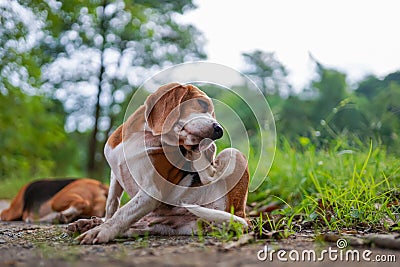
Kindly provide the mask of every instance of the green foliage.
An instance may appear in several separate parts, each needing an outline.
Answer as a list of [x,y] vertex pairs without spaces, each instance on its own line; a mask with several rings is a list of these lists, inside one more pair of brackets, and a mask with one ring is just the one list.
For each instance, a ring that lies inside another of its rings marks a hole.
[[392,155],[388,154],[382,147],[367,146],[356,150],[352,149],[345,143],[338,143],[327,150],[319,150],[312,144],[308,144],[300,151],[284,140],[284,145],[278,149],[273,166],[269,174],[269,179],[255,192],[249,195],[249,202],[258,202],[259,206],[279,200],[286,208],[273,212],[284,216],[281,220],[290,228],[290,222],[294,215],[302,215],[305,221],[310,221],[319,226],[327,227],[332,230],[339,230],[345,227],[354,227],[359,224],[364,224],[373,227],[383,227],[387,230],[390,225],[386,225],[387,218],[392,218],[393,222],[399,221],[395,217],[395,210],[391,209],[388,204],[396,201],[395,192],[399,191],[400,177],[400,160]]
[[396,73],[389,74],[383,80],[373,77],[368,77],[359,83],[357,90],[349,90],[346,82],[346,78],[344,74],[332,69],[327,69],[318,63],[318,78],[311,82],[311,88],[298,94],[289,96],[278,108],[271,107],[276,111],[276,122],[278,135],[282,135],[295,144],[299,144],[299,136],[308,138],[319,148],[332,146],[330,143],[338,139],[346,140],[351,146],[367,145],[372,138],[375,143],[385,146],[388,152],[395,153],[400,153],[400,139],[397,134],[400,130],[400,79]]
[[62,101],[68,114],[66,127],[69,132],[90,133],[82,136],[89,139],[86,148],[87,172],[91,175],[102,175],[106,165],[102,152],[107,137],[124,116],[123,107],[137,87],[154,72],[165,66],[190,60],[206,58],[202,48],[203,40],[201,34],[191,25],[184,25],[177,22],[176,15],[194,7],[191,0],[169,1],[126,1],[122,0],[110,1],[84,1],[73,0],[60,2],[50,2],[45,4],[41,1],[25,2],[26,6],[38,12],[44,12],[48,15],[43,19],[46,40],[43,44],[51,58],[50,63],[41,69],[45,82],[42,87],[53,97]]
[[[361,103],[361,107],[369,124],[369,130],[372,134],[373,138],[379,141],[383,144],[387,146],[389,152],[395,153],[399,153],[400,143],[400,138],[398,134],[400,131],[400,79],[388,81],[390,77],[397,73],[387,75],[384,80],[380,81],[379,91],[374,93],[373,97],[367,95],[364,99],[362,93],[360,97],[363,101]],[[371,103],[375,103],[372,106]],[[370,97],[370,99],[366,98]]]
[[[30,1],[0,2],[0,94],[6,95],[9,90],[19,89],[30,95],[43,94],[62,103],[62,114],[66,114],[65,129],[70,133],[68,147],[80,146],[77,161],[81,168],[80,173],[87,172],[95,176],[104,176],[109,173],[102,155],[105,142],[108,135],[122,121],[124,108],[133,92],[142,82],[155,72],[165,66],[186,61],[206,58],[202,48],[204,41],[202,35],[191,25],[185,25],[177,21],[177,15],[195,7],[191,0],[167,1],[101,1],[97,0],[89,1],[48,1],[38,0]],[[56,155],[55,160],[61,160],[68,152],[64,149],[64,155]]]
[[32,10],[23,7],[16,1],[7,2],[3,0],[0,4],[0,93],[6,94],[10,87],[15,87],[31,93],[35,91],[40,79],[40,66],[43,62],[45,56],[39,48],[39,43],[41,39],[40,33],[43,26],[40,19],[40,14],[36,17]]
[[264,95],[279,94],[286,95],[291,92],[291,88],[289,84],[286,79],[287,73],[285,68],[276,58],[275,54],[266,52],[259,50],[255,50],[249,53],[242,53],[243,58],[247,64],[247,68],[244,72],[244,74],[248,75],[257,85],[260,89]]
[[61,157],[61,153],[67,152],[71,153],[74,149],[65,149],[67,138],[64,128],[64,119],[62,114],[52,112],[57,104],[57,103],[40,96],[30,96],[15,88],[4,94],[0,94],[0,123],[1,127],[0,136],[0,150],[2,154],[0,158],[0,179],[11,178],[35,177],[40,176],[55,175],[59,171],[60,173],[69,168],[70,160],[63,155],[62,161],[56,162],[55,157]]

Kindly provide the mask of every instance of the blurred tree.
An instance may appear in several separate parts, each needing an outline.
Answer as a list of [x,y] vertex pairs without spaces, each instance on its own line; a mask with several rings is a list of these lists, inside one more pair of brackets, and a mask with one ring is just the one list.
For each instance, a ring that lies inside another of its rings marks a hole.
[[36,89],[40,81],[40,67],[42,63],[42,56],[40,52],[40,42],[43,36],[42,31],[44,24],[31,10],[22,6],[16,1],[5,1],[1,0],[0,3],[0,93],[6,95],[10,88],[21,88],[24,92],[32,94],[36,92]]
[[334,69],[330,69],[325,67],[321,64],[315,60],[316,66],[317,76],[314,81],[311,82],[311,90],[315,91],[316,99],[311,115],[314,122],[319,123],[322,119],[326,119],[331,113],[336,111],[334,109],[338,107],[343,99],[345,99],[348,95],[348,89],[346,79],[346,75]]
[[[310,82],[310,87],[296,95],[290,96],[285,102],[280,112],[277,122],[277,129],[283,133],[285,137],[292,141],[301,141],[300,137],[312,138],[316,145],[322,145],[329,144],[331,140],[344,135],[348,137],[349,141],[362,139],[371,134],[368,130],[368,122],[365,115],[362,110],[361,105],[362,101],[351,91],[348,88],[345,74],[335,69],[327,68],[310,56],[315,63],[317,75],[314,80]],[[366,142],[370,139],[366,137]]]
[[287,76],[287,72],[285,68],[276,58],[274,53],[266,52],[260,50],[256,50],[248,53],[241,53],[244,59],[247,64],[247,68],[242,72],[249,76],[256,84],[260,89],[265,96],[269,95],[278,94],[285,96],[289,95],[291,92],[291,87],[288,82],[286,78]]
[[277,132],[283,134],[287,139],[292,140],[297,140],[299,136],[309,136],[313,128],[310,115],[312,111],[313,102],[309,100],[302,99],[295,95],[290,95],[285,101],[280,112],[278,113],[277,124]]
[[41,46],[44,36],[44,30],[43,14],[36,14],[30,9],[21,5],[16,1],[0,1],[0,149],[1,153],[0,162],[0,178],[15,178],[29,180],[39,176],[54,175],[61,174],[72,166],[73,157],[66,157],[61,160],[57,160],[62,152],[71,154],[75,153],[75,148],[66,138],[66,134],[64,130],[65,114],[61,103],[53,101],[42,95],[38,89],[40,85],[41,65],[46,61],[47,57]]
[[360,99],[364,99],[361,103],[363,112],[366,116],[369,124],[369,128],[373,133],[375,138],[387,146],[389,151],[398,153],[400,146],[400,138],[399,134],[400,130],[400,72],[394,72],[381,79],[374,76],[369,76],[360,82],[356,92]]
[[356,95],[360,96],[364,96],[369,100],[370,100],[377,95],[382,87],[382,81],[380,80],[376,77],[372,75],[370,75],[359,82],[357,90],[355,91]]
[[[351,140],[359,139],[369,135],[369,133],[365,132],[368,128],[368,124],[363,113],[358,104],[357,98],[351,90],[350,92],[346,79],[346,74],[331,68],[327,68],[311,57],[316,63],[317,77],[311,84],[311,90],[315,92],[316,97],[313,102],[313,106],[310,114],[310,118],[315,129],[320,131],[321,137],[325,143],[340,136],[345,135]],[[365,141],[371,139],[367,137]]]
[[121,122],[123,108],[135,88],[156,71],[166,66],[184,61],[204,58],[205,54],[202,50],[203,38],[193,26],[177,23],[177,17],[187,10],[195,7],[191,0],[161,1],[141,0],[137,1],[119,0],[112,1],[100,0],[82,1],[78,0],[62,1],[45,1],[36,0],[20,2],[37,14],[44,14],[44,33],[43,43],[47,55],[54,60],[42,66],[43,82],[42,90],[63,102],[65,109],[69,115],[65,126],[68,131],[88,132],[87,169],[89,174],[101,173],[104,169],[103,147],[108,135],[115,125]]

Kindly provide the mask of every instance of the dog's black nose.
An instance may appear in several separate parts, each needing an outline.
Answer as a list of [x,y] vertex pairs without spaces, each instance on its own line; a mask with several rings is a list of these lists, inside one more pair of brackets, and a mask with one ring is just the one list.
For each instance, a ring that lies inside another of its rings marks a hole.
[[213,140],[215,140],[221,138],[223,135],[223,130],[221,126],[217,123],[213,123],[213,132],[211,138]]

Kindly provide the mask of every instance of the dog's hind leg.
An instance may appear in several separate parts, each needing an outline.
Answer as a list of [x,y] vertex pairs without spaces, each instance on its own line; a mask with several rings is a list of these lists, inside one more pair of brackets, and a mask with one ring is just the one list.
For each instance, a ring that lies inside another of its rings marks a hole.
[[57,223],[66,223],[70,222],[74,220],[80,216],[87,210],[91,208],[91,203],[87,200],[83,199],[81,196],[74,194],[73,196],[72,194],[67,197],[63,196],[54,198],[50,203],[42,206],[51,206],[51,212],[42,212],[44,211],[39,212],[41,216],[38,221],[40,222]]
[[[229,212],[233,209],[235,215],[246,219],[245,209],[247,200],[250,177],[248,169],[248,163],[246,158],[239,150],[232,148],[227,148],[220,152],[214,162],[214,166],[215,166],[217,170],[217,174],[221,174],[224,178],[226,182],[227,188],[231,188],[226,197],[226,207],[225,211]],[[225,176],[226,172],[227,176]]]
[[17,195],[13,200],[10,205],[10,207],[2,212],[0,218],[4,221],[9,221],[21,219],[23,215],[24,201],[24,196],[26,189],[26,188],[30,185],[28,184],[21,188]]

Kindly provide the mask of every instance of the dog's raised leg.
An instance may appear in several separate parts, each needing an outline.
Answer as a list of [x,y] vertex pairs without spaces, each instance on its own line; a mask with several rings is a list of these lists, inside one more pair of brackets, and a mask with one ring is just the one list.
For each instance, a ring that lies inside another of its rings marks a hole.
[[[225,196],[224,210],[217,210],[223,207],[216,205],[219,201],[210,204],[205,207],[203,207],[196,205],[187,205],[186,208],[195,215],[206,220],[218,222],[228,221],[232,218],[247,227],[248,223],[246,220],[245,210],[247,198],[247,193],[249,181],[249,174],[247,164],[247,160],[241,152],[233,148],[228,148],[221,151],[214,161],[213,164],[199,172],[200,179],[203,184],[208,184],[213,181],[222,180],[224,181],[224,186],[219,185],[220,189],[229,188],[231,189]],[[233,207],[235,217],[230,212]],[[214,189],[219,184],[214,184]]]
[[84,233],[77,237],[77,240],[80,241],[80,244],[93,244],[106,243],[113,239],[120,234],[127,230],[131,225],[150,212],[154,210],[159,206],[160,202],[157,200],[149,196],[144,192],[140,190],[129,202],[115,212],[113,216],[105,221],[104,223]]

